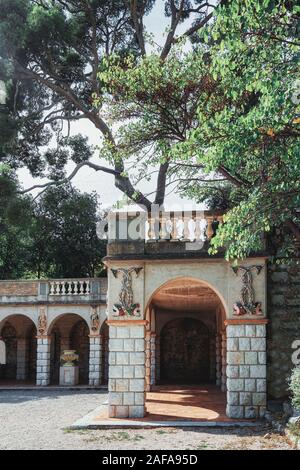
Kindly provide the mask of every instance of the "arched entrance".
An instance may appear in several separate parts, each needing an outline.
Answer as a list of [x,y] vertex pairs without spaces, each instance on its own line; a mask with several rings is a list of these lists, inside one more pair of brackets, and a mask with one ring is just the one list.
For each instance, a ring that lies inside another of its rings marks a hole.
[[0,382],[12,384],[16,382],[30,383],[34,384],[36,376],[36,368],[37,342],[36,338],[37,332],[36,327],[32,320],[27,316],[18,314],[9,316],[1,322],[0,335],[5,344],[6,354],[6,364],[0,365]]
[[225,390],[226,376],[226,341],[224,323],[225,312],[222,301],[212,287],[201,281],[193,278],[177,278],[168,282],[160,287],[154,294],[150,300],[147,315],[149,324],[148,335],[151,340],[147,342],[151,350],[148,354],[150,358],[150,367],[146,373],[146,380],[149,389],[151,385],[160,384],[189,384],[214,383]]
[[149,301],[146,313],[147,324],[146,345],[146,411],[154,417],[160,416],[162,420],[167,419],[188,419],[221,420],[226,418],[226,344],[225,326],[224,322],[225,312],[222,300],[212,287],[205,282],[192,278],[185,278],[172,279],[156,290]]
[[209,381],[210,363],[209,345],[210,337],[210,333],[208,328],[204,323],[197,319],[185,317],[169,321],[163,328],[160,337],[161,365],[161,383],[188,384],[197,384]]
[[64,350],[73,349],[79,354],[79,384],[84,385],[89,384],[89,328],[85,320],[80,317],[79,315],[70,313],[59,316],[51,325],[49,330],[49,334],[51,338],[50,355],[50,384],[55,385],[59,384],[60,356]]

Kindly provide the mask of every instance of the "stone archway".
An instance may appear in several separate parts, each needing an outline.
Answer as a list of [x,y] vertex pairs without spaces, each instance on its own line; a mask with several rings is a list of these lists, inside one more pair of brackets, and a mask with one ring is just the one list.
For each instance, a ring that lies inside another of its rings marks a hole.
[[[193,278],[173,278],[154,292],[148,304],[146,316],[148,320],[146,355],[150,363],[146,369],[146,377],[147,389],[156,384],[181,382],[192,383],[212,382],[221,387],[225,392],[226,374],[226,339],[224,322],[225,314],[222,301],[214,290],[206,283]],[[176,371],[178,377],[172,377],[172,370]],[[183,374],[180,380],[180,370]]]
[[85,320],[77,314],[69,313],[61,315],[53,320],[49,328],[48,333],[50,340],[50,384],[55,385],[59,384],[59,379],[60,359],[61,355],[64,350],[73,349],[79,354],[79,384],[85,385],[89,383],[89,357],[90,351],[89,328]]
[[0,380],[3,382],[14,382],[18,381],[30,383],[35,383],[36,373],[37,345],[36,337],[37,333],[36,327],[33,321],[27,316],[20,314],[11,315],[3,320],[1,324],[0,336],[4,342],[6,351],[6,364],[0,365]]

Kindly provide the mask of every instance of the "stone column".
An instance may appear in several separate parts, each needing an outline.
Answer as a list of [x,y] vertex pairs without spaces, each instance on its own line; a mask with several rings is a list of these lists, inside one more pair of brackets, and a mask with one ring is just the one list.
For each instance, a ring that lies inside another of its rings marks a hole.
[[221,374],[221,370],[222,366],[221,361],[221,344],[220,337],[217,333],[215,340],[216,352],[216,384],[217,386],[221,386],[221,378],[222,380]]
[[157,333],[156,335],[156,339],[155,343],[156,345],[155,352],[156,364],[155,362],[156,367],[155,376],[155,382],[156,384],[159,383],[160,379],[160,337]]
[[227,347],[226,334],[224,333],[222,333],[221,338],[221,389],[222,391],[226,391],[226,374],[227,356]]
[[102,339],[101,335],[90,335],[89,338],[90,338],[89,361],[89,386],[98,386],[101,384],[102,368]]
[[150,391],[151,379],[151,332],[147,331],[145,335],[145,389],[146,391]]
[[26,378],[26,349],[26,339],[22,338],[18,338],[17,341],[17,364],[16,379],[19,380],[25,380]]
[[150,341],[150,385],[155,385],[156,383],[156,333],[152,332],[151,334]]
[[211,337],[209,341],[209,363],[210,367],[209,374],[209,379],[213,381],[216,379],[216,351],[215,338],[213,337]]
[[232,320],[227,320],[227,415],[232,418],[260,418],[264,416],[266,407],[266,320]]
[[112,320],[108,321],[109,327],[109,416],[120,418],[142,418],[145,414],[145,320],[124,321]]
[[146,334],[145,343],[145,355],[146,377],[146,391],[150,391],[151,385],[155,385],[156,381],[156,376],[155,378],[156,372],[156,333],[148,331]]
[[37,366],[36,385],[41,386],[46,386],[50,384],[50,356],[51,336],[37,336]]

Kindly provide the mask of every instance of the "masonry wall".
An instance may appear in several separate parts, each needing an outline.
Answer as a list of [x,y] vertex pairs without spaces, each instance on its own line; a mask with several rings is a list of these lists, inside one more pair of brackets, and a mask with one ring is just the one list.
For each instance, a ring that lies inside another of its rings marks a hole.
[[37,295],[38,291],[38,283],[35,281],[17,281],[11,280],[13,281],[0,281],[0,296],[28,296]]
[[300,266],[293,265],[289,266],[277,265],[268,265],[268,316],[270,321],[267,330],[267,345],[268,365],[267,369],[268,391],[268,398],[271,399],[283,398],[288,395],[288,386],[287,382],[293,367],[292,358],[293,351],[292,344],[294,340],[300,340]]

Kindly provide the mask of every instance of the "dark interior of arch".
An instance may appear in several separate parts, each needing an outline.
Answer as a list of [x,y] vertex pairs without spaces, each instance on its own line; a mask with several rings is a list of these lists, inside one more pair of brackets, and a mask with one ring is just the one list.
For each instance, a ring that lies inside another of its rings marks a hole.
[[209,346],[210,334],[206,325],[202,322],[193,318],[184,317],[169,321],[162,329],[160,342],[161,366],[161,383],[178,384],[195,384],[204,383],[209,381],[210,360],[209,353]]

